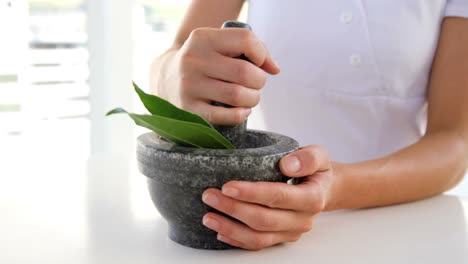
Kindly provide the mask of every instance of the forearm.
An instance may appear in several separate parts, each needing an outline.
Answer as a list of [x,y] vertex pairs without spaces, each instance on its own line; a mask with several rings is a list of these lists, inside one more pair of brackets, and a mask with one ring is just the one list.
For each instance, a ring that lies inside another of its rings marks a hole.
[[388,156],[379,159],[353,164],[335,164],[335,176],[337,180],[336,188],[331,195],[327,210],[373,207],[408,202],[432,196],[445,191],[456,185],[463,178],[468,162],[468,149],[466,139],[458,134],[449,131],[429,134],[424,137],[417,143]]

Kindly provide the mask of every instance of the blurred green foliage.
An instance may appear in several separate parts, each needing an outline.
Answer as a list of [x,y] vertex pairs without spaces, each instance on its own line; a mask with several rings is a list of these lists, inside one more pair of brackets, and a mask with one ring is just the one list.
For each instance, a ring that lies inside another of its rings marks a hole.
[[0,112],[19,112],[21,108],[19,104],[0,104]]

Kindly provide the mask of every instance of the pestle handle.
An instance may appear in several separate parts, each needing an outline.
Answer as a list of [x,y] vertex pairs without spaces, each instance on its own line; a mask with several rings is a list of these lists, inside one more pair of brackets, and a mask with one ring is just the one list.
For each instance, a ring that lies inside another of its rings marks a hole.
[[[237,21],[230,20],[223,23],[222,28],[242,28],[247,29],[251,31],[253,30],[249,24]],[[238,57],[236,57],[236,58],[248,61],[250,60],[243,54]]]
[[[245,139],[247,127],[247,119],[242,124],[238,125],[230,126],[218,126],[213,126],[234,145],[238,148],[241,148]],[[223,23],[222,28],[242,28],[252,30],[250,25],[242,22],[236,21],[230,20],[232,21],[227,21]],[[232,106],[219,102],[213,102],[212,104],[216,106],[231,108]],[[244,60],[249,61],[247,57],[243,54],[236,58]]]

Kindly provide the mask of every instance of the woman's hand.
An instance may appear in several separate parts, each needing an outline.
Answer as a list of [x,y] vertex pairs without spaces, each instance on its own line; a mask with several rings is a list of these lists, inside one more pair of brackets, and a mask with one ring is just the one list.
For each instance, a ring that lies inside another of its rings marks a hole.
[[[198,28],[193,30],[181,48],[176,51],[172,60],[169,73],[165,78],[174,80],[175,87],[166,88],[169,100],[180,107],[203,116],[211,123],[224,125],[241,124],[251,112],[251,108],[257,105],[260,99],[260,90],[265,85],[267,73],[277,74],[279,69],[272,59],[262,42],[256,37],[254,33],[246,29],[234,28],[221,29],[209,28]],[[224,103],[233,106],[233,108],[227,108],[211,105],[213,101]],[[250,61],[233,58],[242,55],[243,53]]]
[[212,188],[205,191],[202,198],[206,204],[240,221],[236,222],[218,214],[208,212],[203,219],[203,224],[218,233],[218,239],[234,246],[252,250],[257,250],[280,243],[296,241],[305,233],[312,229],[315,216],[326,208],[335,185],[331,163],[325,150],[317,146],[308,146],[286,156],[280,162],[280,170],[287,176],[295,178],[301,177],[302,182],[297,185],[291,185],[284,183],[232,181],[227,183],[220,190]]

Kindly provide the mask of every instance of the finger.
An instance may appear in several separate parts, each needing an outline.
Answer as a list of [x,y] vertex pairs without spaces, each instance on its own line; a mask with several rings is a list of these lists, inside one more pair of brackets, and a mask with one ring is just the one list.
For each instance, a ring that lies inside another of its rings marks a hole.
[[302,177],[306,176],[311,175],[319,171],[325,171],[330,169],[331,165],[326,151],[322,147],[318,146],[307,146],[309,147],[302,148],[282,158],[279,163],[282,173],[290,177]]
[[229,28],[225,29],[217,29],[211,32],[212,35],[211,39],[211,43],[216,51],[226,56],[233,57],[237,57],[241,55],[245,55],[249,60],[250,62],[259,67],[264,64],[265,60],[270,56],[268,52],[262,42],[256,37],[255,33],[249,30],[236,28]]
[[241,85],[245,87],[256,89],[261,89],[265,85],[267,76],[265,72],[260,68],[247,61],[242,60],[229,57],[221,56],[214,54],[212,54],[210,59],[206,59],[202,68],[203,74],[208,77],[228,82],[235,83]]
[[237,57],[241,55],[245,55],[251,63],[258,67],[262,67],[262,69],[271,74],[277,74],[279,71],[279,67],[272,59],[264,44],[257,38],[253,32],[246,29],[234,28],[221,29],[209,28],[199,28],[192,31],[186,43],[191,43],[190,47],[205,51],[214,50],[219,54],[230,57]]
[[264,44],[265,43],[262,43],[268,53],[264,62],[260,67],[261,68],[268,73],[275,75],[279,73],[280,73],[280,68],[278,64],[271,56],[268,50]]
[[300,233],[290,232],[263,232],[252,229],[243,224],[214,213],[209,213],[204,216],[203,221],[204,225],[218,233],[224,241],[231,245],[251,250],[259,250],[279,243],[297,241],[300,236]]
[[211,105],[211,102],[201,102],[199,101],[192,104],[188,104],[184,109],[200,115],[208,121],[209,123],[217,125],[235,125],[243,123],[248,117],[251,113],[252,110],[249,108],[238,107],[228,108],[219,106],[215,106]]
[[221,191],[216,189],[208,189],[202,196],[203,201],[208,205],[219,211],[224,213],[242,222],[251,228],[258,231],[284,231],[293,230],[303,232],[307,232],[312,221],[310,215],[305,213],[288,210],[273,209],[262,206],[233,199],[222,195]]
[[215,79],[206,78],[202,82],[194,83],[190,89],[187,89],[187,94],[195,98],[206,99],[210,101],[214,101],[224,103],[233,106],[238,107],[253,108],[259,103],[260,99],[260,91],[253,89],[247,88],[240,85],[217,80]]
[[[263,182],[231,181],[223,185],[222,189],[222,193],[237,200],[256,204],[260,204],[272,208],[285,209],[289,210],[313,213],[318,213],[322,211],[324,207],[325,194],[318,184],[305,183],[297,185],[290,185],[285,183]],[[305,230],[310,229],[310,223],[306,219],[302,222],[298,222],[300,229]]]
[[268,57],[265,61],[260,67],[262,69],[266,72],[270,74],[275,75],[279,74],[281,70],[276,61],[274,60],[270,57]]
[[223,235],[219,233],[218,232],[217,237],[218,240],[231,245],[235,247],[247,249],[245,245],[240,242]]

